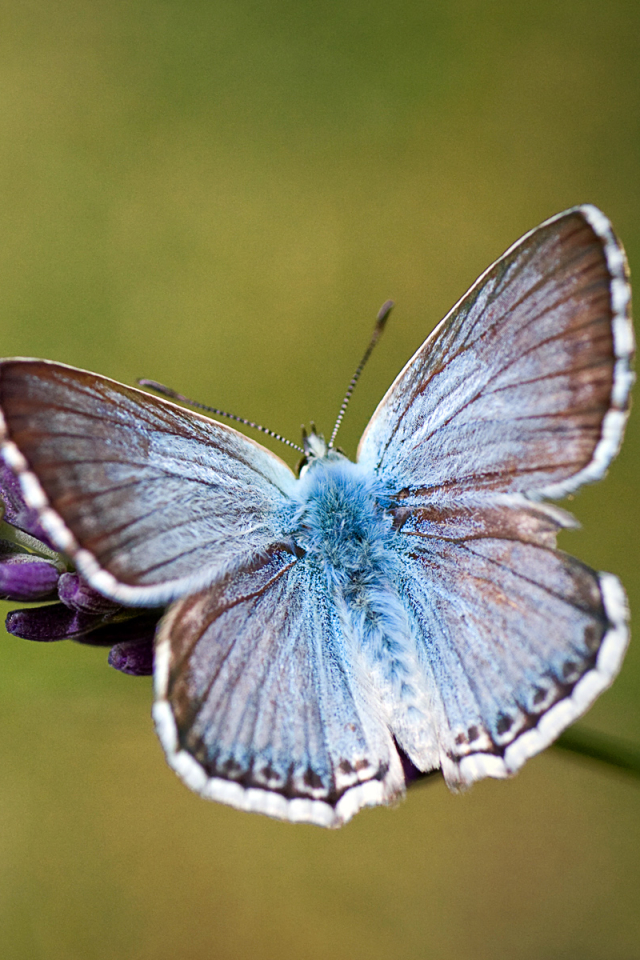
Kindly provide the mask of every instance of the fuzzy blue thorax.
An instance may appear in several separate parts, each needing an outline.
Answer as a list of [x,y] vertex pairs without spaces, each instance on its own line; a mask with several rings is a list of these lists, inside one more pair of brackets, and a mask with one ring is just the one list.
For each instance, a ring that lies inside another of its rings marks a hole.
[[341,453],[330,450],[320,457],[312,457],[297,486],[295,502],[296,506],[291,526],[294,539],[307,554],[308,560],[321,566],[330,580],[345,586],[350,583],[375,580],[389,572],[391,542],[394,536],[391,519],[384,509],[386,498],[375,475],[349,460]]

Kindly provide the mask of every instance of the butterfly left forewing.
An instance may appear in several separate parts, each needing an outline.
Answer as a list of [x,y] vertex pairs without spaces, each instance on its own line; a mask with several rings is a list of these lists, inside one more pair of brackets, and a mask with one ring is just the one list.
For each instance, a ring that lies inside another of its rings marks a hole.
[[94,588],[125,604],[160,605],[214,581],[232,567],[270,547],[281,536],[278,515],[296,481],[290,469],[275,455],[231,428],[166,401],[92,373],[46,361],[17,359],[0,361],[0,404],[3,420],[2,455],[19,477],[27,504],[39,510],[42,522],[57,547],[69,554]]
[[386,725],[367,702],[344,645],[344,635],[325,585],[301,558],[293,561],[285,551],[275,554],[210,589],[176,602],[159,629],[156,657],[156,725],[170,764],[192,789],[206,797],[283,819],[337,827],[364,806],[392,801],[404,791],[401,763]]

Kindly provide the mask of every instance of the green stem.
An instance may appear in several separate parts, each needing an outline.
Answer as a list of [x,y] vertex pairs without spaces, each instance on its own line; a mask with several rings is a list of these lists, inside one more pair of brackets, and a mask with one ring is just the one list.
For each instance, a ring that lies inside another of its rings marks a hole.
[[586,730],[579,728],[573,728],[564,732],[553,745],[557,748],[583,756],[617,768],[636,777],[640,777],[640,747],[623,740],[591,730]]
[[42,557],[53,561],[62,572],[66,571],[68,567],[60,554],[52,550],[39,540],[23,531],[4,522],[0,522],[0,538],[21,547]]

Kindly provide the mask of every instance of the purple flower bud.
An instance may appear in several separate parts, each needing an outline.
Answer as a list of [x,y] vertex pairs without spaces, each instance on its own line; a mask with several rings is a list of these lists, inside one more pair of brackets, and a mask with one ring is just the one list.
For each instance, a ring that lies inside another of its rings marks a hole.
[[70,610],[60,602],[51,605],[22,610],[11,611],[6,617],[6,629],[11,634],[25,639],[43,642],[47,642],[76,637],[92,629],[96,623],[96,617],[89,614]]
[[106,598],[93,589],[85,580],[75,573],[63,573],[58,582],[58,597],[70,609],[101,616],[112,614],[121,609],[121,605],[114,601]]
[[59,571],[52,562],[26,553],[15,553],[0,560],[0,599],[23,602],[51,599],[55,598],[55,591],[59,576]]
[[61,603],[12,611],[6,617],[6,629],[11,634],[25,639],[43,642],[71,639],[84,644],[98,646],[111,646],[122,642],[145,643],[152,645],[156,626],[162,611],[147,612],[122,619],[112,619],[86,612],[70,609]]
[[157,623],[162,611],[154,611],[127,617],[127,619],[114,619],[105,623],[104,619],[93,617],[93,629],[72,637],[75,641],[83,644],[99,646],[112,646],[118,643],[131,642],[146,642],[152,645]]
[[4,519],[11,525],[29,534],[42,542],[54,550],[56,549],[41,525],[37,511],[27,506],[24,500],[18,478],[7,465],[0,461],[0,498],[5,506]]
[[109,653],[108,661],[111,666],[124,673],[134,676],[145,676],[153,674],[153,641],[151,639],[146,641],[122,642],[113,646]]

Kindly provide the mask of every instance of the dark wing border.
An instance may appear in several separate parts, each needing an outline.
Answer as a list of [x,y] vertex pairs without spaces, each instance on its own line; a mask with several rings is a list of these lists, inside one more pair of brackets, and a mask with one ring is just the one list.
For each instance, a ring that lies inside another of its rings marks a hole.
[[616,361],[614,370],[610,409],[603,418],[600,440],[596,446],[591,461],[576,474],[564,481],[549,486],[540,491],[540,496],[559,500],[585,484],[595,482],[604,476],[609,465],[619,451],[629,413],[629,396],[635,377],[630,365],[635,351],[635,339],[631,316],[631,289],[629,281],[629,270],[624,250],[615,235],[609,219],[594,205],[583,205],[574,209],[581,213],[602,242],[605,257],[611,277],[610,286],[613,342]]
[[618,578],[608,573],[597,574],[605,614],[609,622],[609,626],[601,642],[593,668],[584,674],[566,697],[558,701],[542,715],[536,726],[527,729],[519,735],[501,753],[478,752],[469,754],[458,761],[450,761],[451,768],[444,772],[463,786],[468,786],[485,777],[506,778],[518,772],[525,762],[551,745],[565,729],[588,710],[599,695],[610,686],[620,670],[629,641],[629,613],[625,592]]
[[[179,601],[169,609],[163,618],[157,631],[154,658],[154,685],[155,701],[152,708],[152,714],[157,734],[169,765],[189,788],[206,799],[216,801],[243,811],[260,813],[276,819],[296,823],[308,823],[327,828],[339,828],[364,807],[392,804],[404,795],[405,779],[402,764],[386,726],[390,748],[388,765],[384,769],[384,776],[356,782],[344,789],[336,803],[305,796],[289,796],[277,791],[255,785],[246,786],[240,782],[218,776],[211,776],[191,753],[181,746],[178,727],[169,698],[172,660],[171,634],[182,614],[183,605]],[[285,566],[275,574],[274,580],[287,573],[289,567]]]

